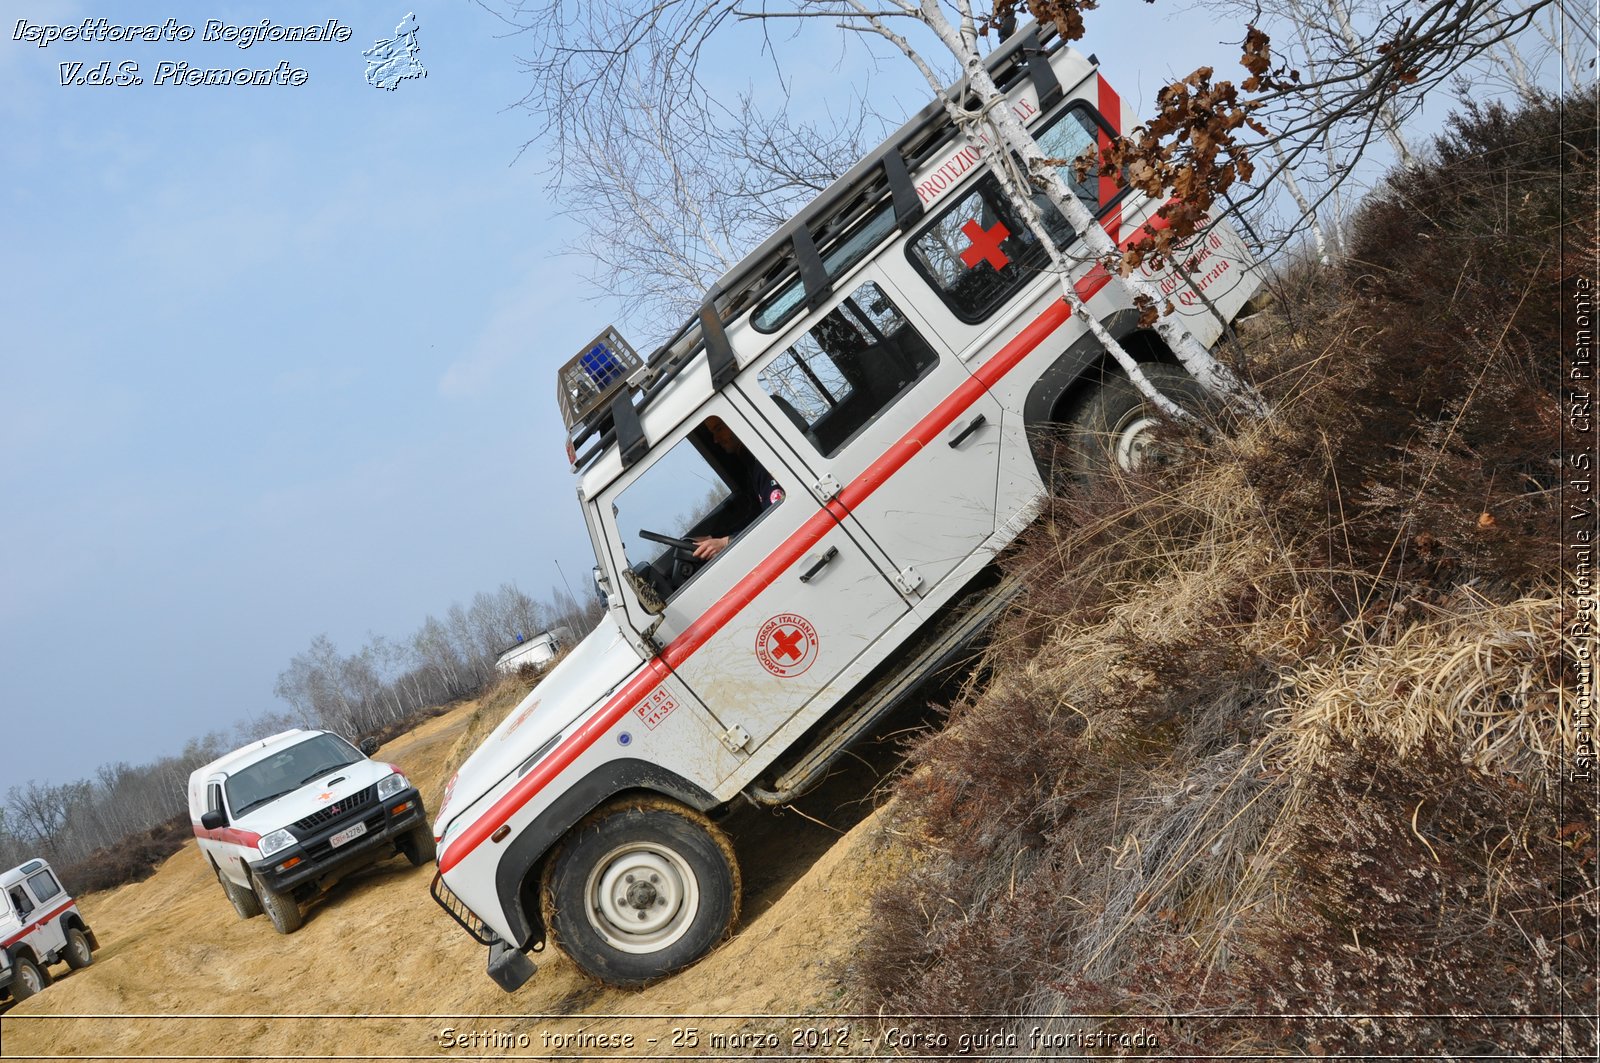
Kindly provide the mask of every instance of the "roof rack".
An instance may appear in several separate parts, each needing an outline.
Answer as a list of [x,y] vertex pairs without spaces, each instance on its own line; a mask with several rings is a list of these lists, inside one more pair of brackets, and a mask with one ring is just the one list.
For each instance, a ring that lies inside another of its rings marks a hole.
[[[833,280],[821,256],[862,220],[886,204],[892,204],[896,233],[916,224],[924,210],[909,176],[957,133],[941,99],[927,105],[712,285],[705,295],[699,311],[641,363],[612,327],[562,367],[560,381],[562,412],[569,434],[568,451],[574,471],[583,470],[618,439],[619,414],[625,438],[624,469],[647,450],[638,431],[638,416],[702,349],[706,352],[715,389],[730,381],[738,368],[724,326],[798,274],[803,286],[807,308],[815,308],[831,295]],[[1002,93],[1027,78],[1035,85],[1043,113],[1066,95],[1048,59],[1064,45],[1052,25],[1033,23],[1018,31],[986,57],[986,65]],[[587,357],[604,377],[622,349],[636,360],[601,386],[591,377],[571,385],[568,374]],[[946,91],[946,99],[958,99],[966,92],[963,80]],[[569,387],[581,389],[588,401],[568,400]]]

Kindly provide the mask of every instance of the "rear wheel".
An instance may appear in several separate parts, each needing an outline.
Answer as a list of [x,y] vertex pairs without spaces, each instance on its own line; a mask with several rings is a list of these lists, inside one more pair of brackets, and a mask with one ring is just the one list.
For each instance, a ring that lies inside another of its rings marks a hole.
[[93,962],[93,953],[86,934],[78,928],[70,928],[67,933],[67,940],[65,950],[65,958],[70,968],[75,970],[85,968]]
[[257,881],[254,892],[277,933],[286,935],[294,932],[303,925],[303,916],[296,900],[292,895],[276,891]]
[[28,999],[41,991],[49,985],[49,979],[44,970],[29,957],[19,955],[14,958],[14,976],[11,988],[13,998],[17,1001]]
[[[1079,480],[1095,480],[1108,475],[1114,467],[1127,473],[1171,460],[1172,454],[1158,439],[1158,430],[1170,420],[1126,375],[1110,374],[1074,407],[1065,419],[1068,471]],[[1203,410],[1207,395],[1197,382],[1182,369],[1164,363],[1146,363],[1139,368],[1156,389],[1186,411]]]
[[550,861],[542,889],[545,922],[559,946],[587,973],[605,983],[619,986],[642,985],[694,963],[725,937],[737,917],[740,897],[740,876],[732,848],[723,833],[701,815],[665,799],[643,798],[609,806],[593,814],[570,833]]

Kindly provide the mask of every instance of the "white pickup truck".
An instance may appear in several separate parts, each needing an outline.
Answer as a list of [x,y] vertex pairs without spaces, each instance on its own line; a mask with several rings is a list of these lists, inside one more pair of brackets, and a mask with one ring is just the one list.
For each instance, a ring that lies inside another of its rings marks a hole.
[[46,860],[34,859],[0,874],[0,999],[25,1000],[50,985],[49,966],[63,960],[74,970],[89,966],[99,942]]
[[415,867],[433,859],[434,845],[421,796],[397,766],[367,759],[375,744],[359,749],[332,732],[292,729],[252,743],[192,772],[188,787],[188,808],[199,848],[240,918],[251,918],[265,911],[277,932],[288,935],[302,925],[301,903],[346,873],[401,852]]
[[[1193,400],[1199,388],[1142,318],[1128,289],[1091,256],[1069,278],[1059,276],[993,173],[937,103],[927,107],[712,287],[699,313],[651,357],[642,359],[610,328],[561,369],[558,394],[606,617],[467,760],[447,786],[434,827],[440,855],[433,897],[489,951],[489,975],[509,991],[535,973],[528,955],[552,936],[581,969],[610,984],[642,984],[696,961],[728,933],[740,906],[740,873],[716,819],[736,801],[783,805],[820,779],[837,757],[924,677],[938,670],[998,615],[1012,590],[992,562],[1033,519],[1053,472],[1040,457],[1042,436],[1065,440],[1077,476],[1147,457],[1160,419],[1062,295],[1065,282],[1170,398]],[[1052,158],[1077,159],[1136,120],[1091,59],[1032,28],[1016,35],[987,59],[1009,107]],[[1214,346],[1260,283],[1240,236],[1219,220],[1184,247],[1179,264],[1149,277],[1202,345]],[[1078,179],[1067,166],[1062,175],[1119,246],[1160,225],[1157,203],[1109,179]],[[1070,251],[1079,238],[1048,203],[1043,222]]]

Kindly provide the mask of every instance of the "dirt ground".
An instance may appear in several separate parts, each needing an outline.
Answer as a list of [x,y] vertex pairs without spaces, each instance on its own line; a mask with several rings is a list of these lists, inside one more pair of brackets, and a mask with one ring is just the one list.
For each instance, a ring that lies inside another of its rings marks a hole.
[[[896,874],[907,857],[878,830],[871,792],[893,758],[886,743],[856,759],[794,810],[734,812],[724,824],[733,838],[744,874],[745,902],[737,934],[698,966],[641,991],[610,990],[591,982],[554,948],[538,956],[539,973],[517,993],[505,994],[484,974],[485,951],[453,923],[427,894],[434,867],[413,868],[398,857],[346,879],[308,907],[305,927],[289,937],[277,935],[264,917],[240,921],[191,842],[145,881],[79,899],[101,945],[92,966],[74,973],[57,964],[55,985],[0,1015],[0,1054],[9,1059],[515,1059],[728,1058],[764,1054],[859,1055],[871,1050],[859,1022],[838,1045],[841,1022],[823,1018],[785,1020],[782,1016],[826,1016],[847,1006],[835,976],[867,919],[870,887]],[[404,767],[434,808],[447,771],[487,727],[470,702],[394,741],[376,756]]]

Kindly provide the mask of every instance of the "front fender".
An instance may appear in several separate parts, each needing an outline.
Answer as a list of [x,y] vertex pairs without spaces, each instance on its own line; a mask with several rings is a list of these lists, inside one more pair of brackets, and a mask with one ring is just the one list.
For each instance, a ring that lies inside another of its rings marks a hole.
[[641,760],[626,758],[607,762],[573,784],[509,844],[495,871],[496,891],[519,950],[544,941],[544,929],[539,908],[537,870],[558,840],[587,814],[611,798],[629,791],[648,791],[673,798],[704,814],[719,804],[709,792],[664,767]]

